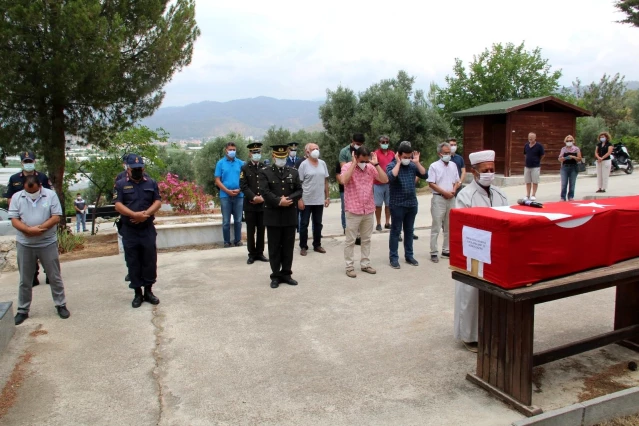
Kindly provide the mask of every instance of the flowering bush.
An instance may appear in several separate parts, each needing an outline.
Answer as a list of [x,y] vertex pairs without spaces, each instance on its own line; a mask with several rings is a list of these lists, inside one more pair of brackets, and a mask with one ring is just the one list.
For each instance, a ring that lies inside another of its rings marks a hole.
[[179,180],[179,176],[174,174],[168,173],[164,179],[158,182],[159,191],[163,201],[169,203],[175,212],[182,214],[190,214],[203,213],[209,208],[209,204],[211,197],[205,193],[201,187],[192,182]]

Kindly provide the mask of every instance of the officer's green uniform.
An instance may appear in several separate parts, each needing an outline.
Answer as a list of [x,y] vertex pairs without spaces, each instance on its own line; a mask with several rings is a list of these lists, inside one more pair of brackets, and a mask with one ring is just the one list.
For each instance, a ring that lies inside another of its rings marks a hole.
[[[256,163],[250,157],[242,167],[240,175],[240,188],[244,196],[243,208],[247,230],[247,237],[248,259],[247,263],[251,264],[256,260],[267,261],[263,255],[264,249],[264,241],[265,227],[263,218],[264,214],[264,203],[252,203],[254,198],[261,195],[259,184],[261,171],[267,167],[260,161]],[[254,142],[247,146],[251,155],[261,153],[261,149],[262,143]]]
[[[272,271],[271,278],[271,287],[276,288],[275,282],[286,282],[290,284],[297,283],[292,280],[292,266],[296,227],[298,222],[296,206],[302,195],[302,189],[297,170],[287,166],[280,168],[274,165],[261,170],[259,189],[265,201],[264,212],[264,223],[267,229],[269,258]],[[277,145],[272,147],[274,158],[286,159],[287,154],[287,145]],[[291,205],[285,207],[280,205],[281,196],[287,197],[293,201]]]

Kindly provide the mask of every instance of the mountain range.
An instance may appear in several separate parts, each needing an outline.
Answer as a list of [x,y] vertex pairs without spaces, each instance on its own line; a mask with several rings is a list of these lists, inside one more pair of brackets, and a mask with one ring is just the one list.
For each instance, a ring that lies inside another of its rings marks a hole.
[[[267,97],[258,97],[224,102],[207,101],[179,107],[167,107],[161,108],[152,116],[143,120],[142,124],[154,129],[161,127],[169,133],[172,140],[203,139],[226,135],[230,132],[238,132],[246,137],[261,138],[271,126],[283,127],[293,131],[302,129],[310,131],[323,129],[319,115],[319,107],[325,102],[320,100],[283,100]],[[628,90],[639,90],[639,81],[627,81],[626,86]]]
[[152,116],[143,120],[141,124],[155,129],[160,127],[169,132],[171,139],[201,139],[225,135],[232,131],[240,133],[244,136],[258,138],[262,137],[271,126],[281,126],[292,131],[303,129],[308,130],[322,130],[322,125],[319,116],[319,108],[324,101],[288,100],[281,100],[268,97],[259,97],[255,98],[235,100],[226,102],[217,102],[207,101],[188,105],[181,107],[167,107],[161,108]]

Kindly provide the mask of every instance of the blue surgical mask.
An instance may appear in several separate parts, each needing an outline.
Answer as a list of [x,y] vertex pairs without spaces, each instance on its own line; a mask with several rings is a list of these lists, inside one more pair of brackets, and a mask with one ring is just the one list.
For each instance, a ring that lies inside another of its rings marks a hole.
[[450,161],[451,157],[451,155],[443,155],[441,158],[443,162],[448,163]]
[[601,143],[605,143],[606,142],[606,138],[604,137],[602,137],[599,139]]
[[255,153],[251,155],[251,157],[252,161],[257,162],[259,162],[261,159],[261,154],[257,153]]
[[230,151],[228,151],[227,154],[229,158],[235,158],[236,154],[236,151],[234,150]]
[[35,169],[35,164],[33,163],[23,163],[23,170],[29,172],[36,170]]
[[389,146],[389,144],[382,144],[380,145],[383,150],[387,150]]

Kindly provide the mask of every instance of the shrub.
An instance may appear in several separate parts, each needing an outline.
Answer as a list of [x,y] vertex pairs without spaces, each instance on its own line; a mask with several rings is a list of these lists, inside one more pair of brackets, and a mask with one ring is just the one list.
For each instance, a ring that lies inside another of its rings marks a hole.
[[184,181],[180,181],[178,175],[168,173],[164,179],[159,181],[158,185],[162,199],[166,202],[170,204],[174,212],[181,214],[193,214],[202,213],[208,210],[208,205],[211,200],[210,196],[206,194],[202,188],[193,182]]
[[66,253],[75,251],[75,250],[83,248],[85,241],[85,237],[81,234],[76,234],[72,233],[71,229],[65,226],[59,226],[58,231],[58,245],[60,253]]

